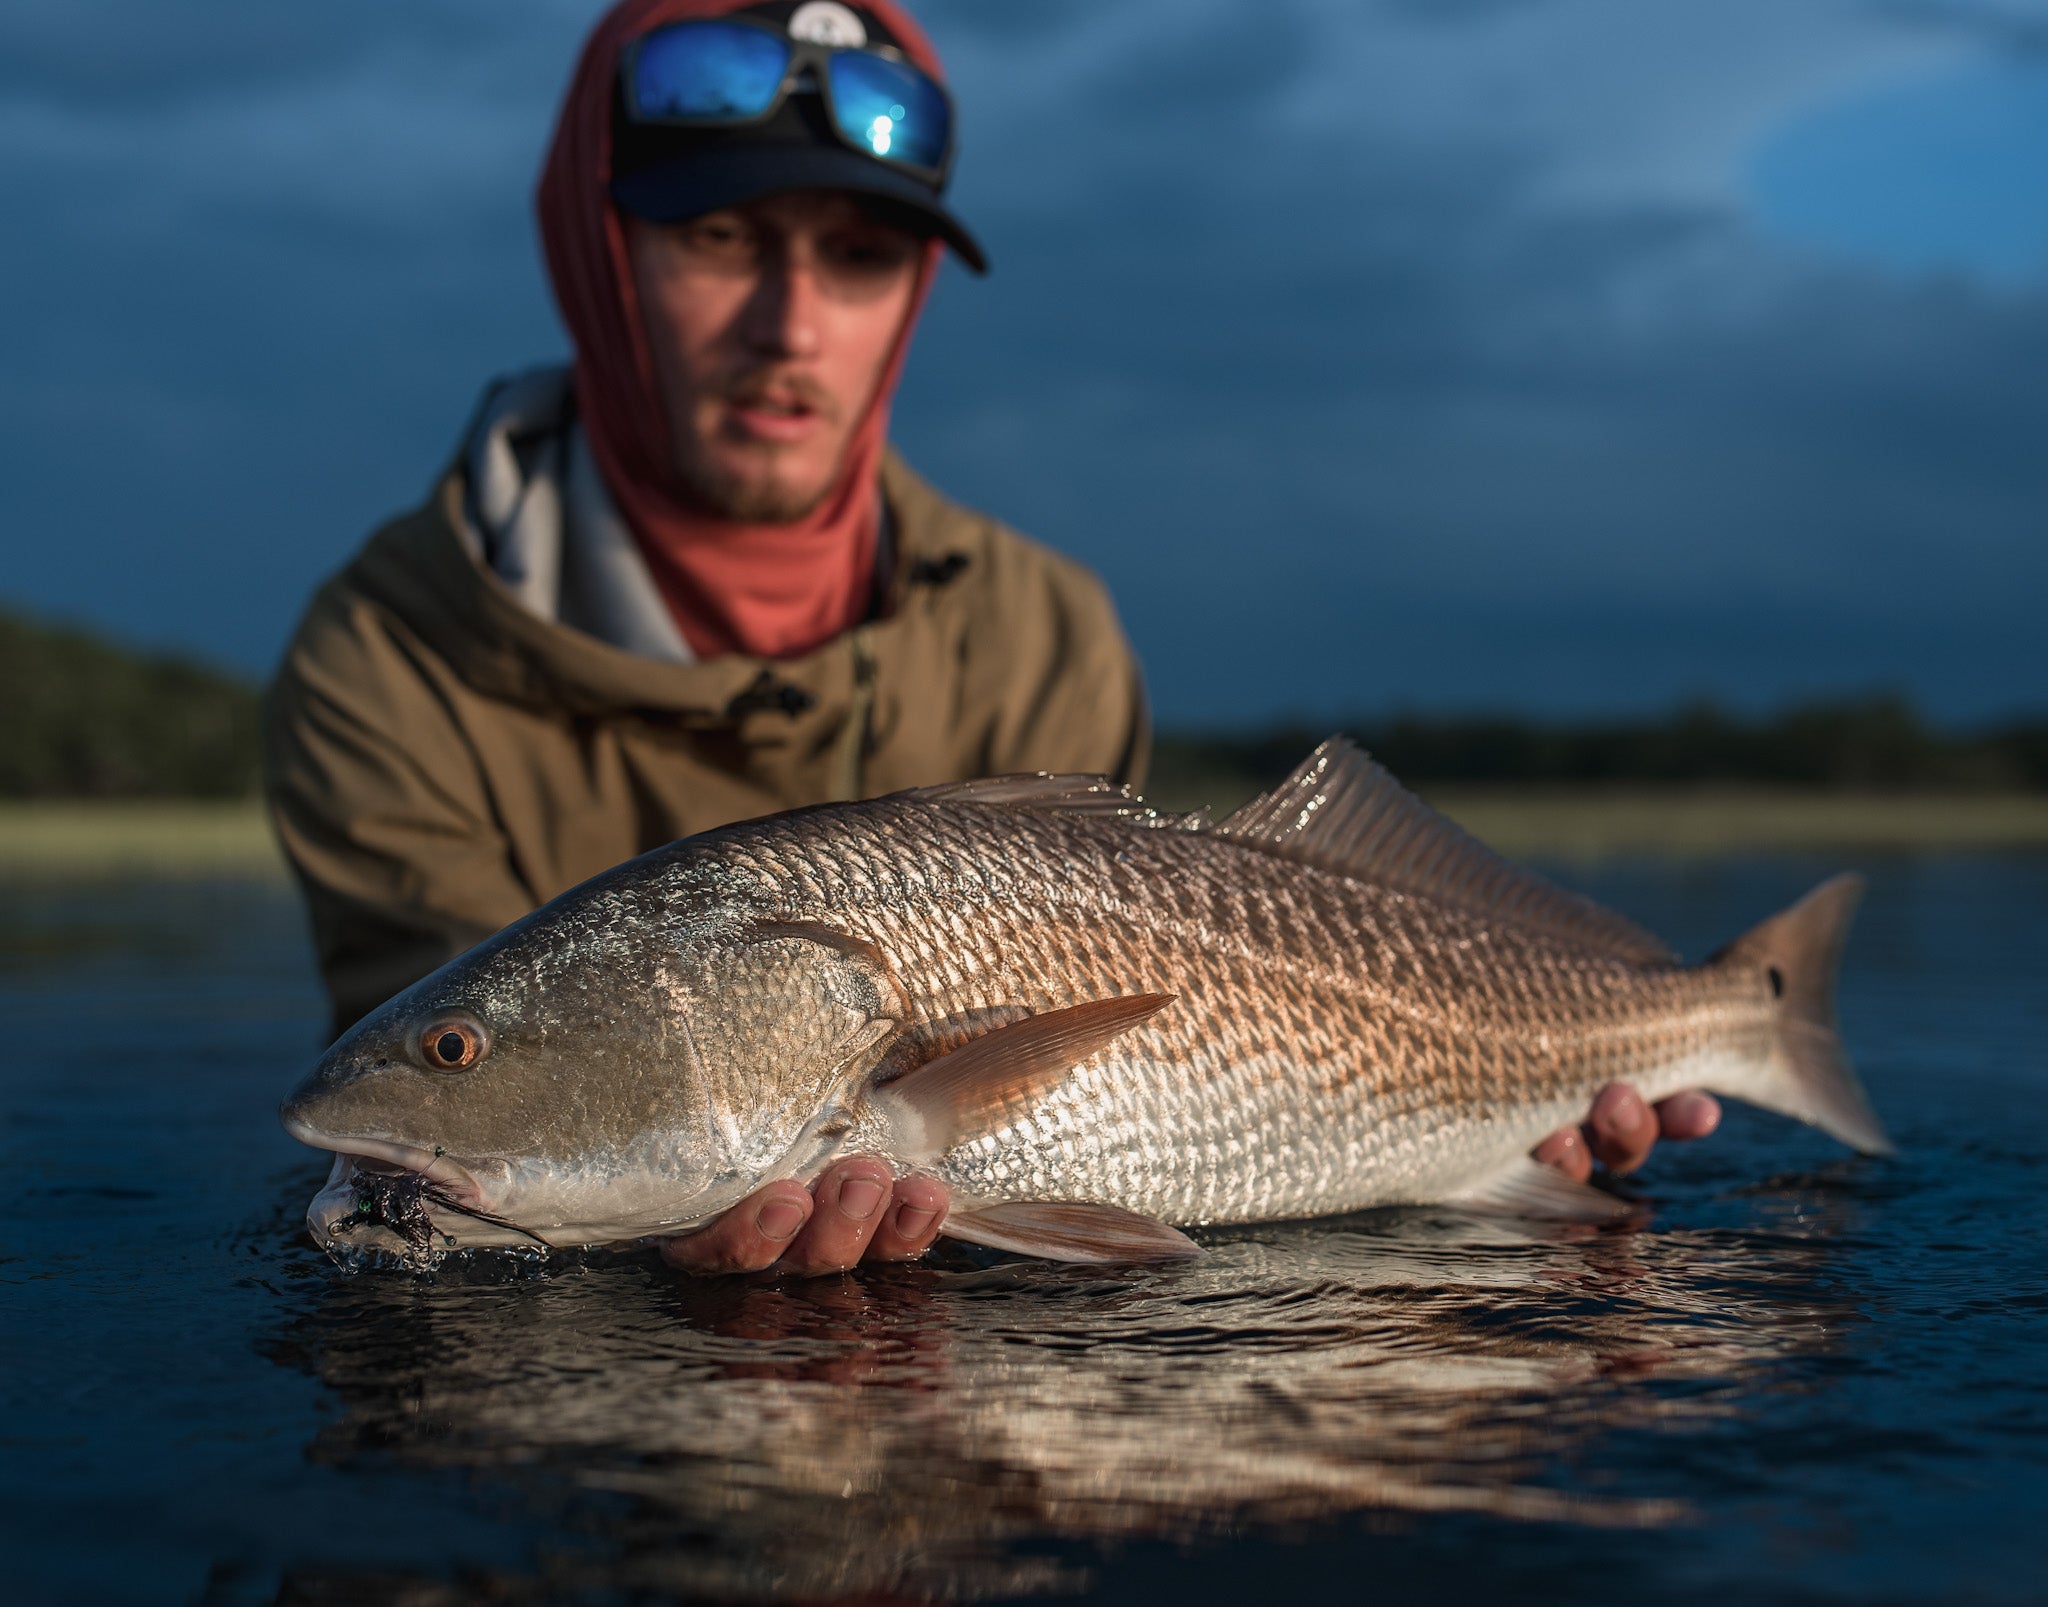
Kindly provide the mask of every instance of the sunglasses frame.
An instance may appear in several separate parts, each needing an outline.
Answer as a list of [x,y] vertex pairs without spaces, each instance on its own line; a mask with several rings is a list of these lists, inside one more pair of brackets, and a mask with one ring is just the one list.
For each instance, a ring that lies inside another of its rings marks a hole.
[[[630,42],[621,62],[621,82],[627,118],[641,127],[742,128],[768,122],[781,108],[809,68],[826,109],[830,130],[845,146],[884,166],[924,179],[938,189],[944,188],[955,154],[957,111],[947,86],[892,46],[883,45],[851,46],[821,44],[792,38],[771,25],[746,17],[686,19],[647,31]],[[752,117],[693,117],[644,113],[637,102],[635,85],[641,49],[649,40],[674,31],[707,26],[741,26],[766,34],[785,46],[790,55],[778,87],[764,110]],[[905,68],[921,77],[938,92],[947,113],[947,135],[942,163],[936,168],[891,159],[856,141],[840,124],[829,71],[830,61],[838,55],[871,55]]]

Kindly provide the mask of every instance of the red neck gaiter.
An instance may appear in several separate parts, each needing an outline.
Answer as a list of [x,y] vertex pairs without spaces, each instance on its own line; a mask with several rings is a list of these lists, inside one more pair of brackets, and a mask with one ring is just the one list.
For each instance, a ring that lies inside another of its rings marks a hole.
[[[610,200],[612,107],[621,53],[633,38],[664,23],[736,12],[749,0],[622,0],[601,19],[585,46],[568,90],[538,189],[537,214],[554,293],[575,349],[574,384],[580,420],[605,481],[684,637],[700,659],[733,652],[778,659],[803,655],[863,620],[870,611],[881,512],[878,473],[886,441],[889,406],[942,246],[929,245],[913,301],[866,411],[851,433],[836,484],[810,514],[793,524],[747,524],[717,517],[696,505],[680,482],[619,219]],[[889,0],[858,0],[893,32],[907,56],[937,77],[937,56],[917,24]]]

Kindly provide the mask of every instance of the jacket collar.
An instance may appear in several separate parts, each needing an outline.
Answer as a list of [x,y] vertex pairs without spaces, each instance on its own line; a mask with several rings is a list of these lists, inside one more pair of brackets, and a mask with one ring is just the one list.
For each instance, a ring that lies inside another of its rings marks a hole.
[[750,726],[760,720],[787,722],[793,729],[843,720],[859,670],[854,636],[865,635],[871,647],[930,627],[985,544],[979,521],[935,492],[890,449],[879,473],[895,534],[895,554],[877,618],[803,656],[780,661],[731,654],[696,663],[676,663],[633,653],[534,612],[484,561],[469,527],[474,492],[466,453],[449,468],[422,507],[381,530],[357,561],[354,578],[368,596],[388,608],[475,691],[511,702],[587,715],[634,713],[695,728]]

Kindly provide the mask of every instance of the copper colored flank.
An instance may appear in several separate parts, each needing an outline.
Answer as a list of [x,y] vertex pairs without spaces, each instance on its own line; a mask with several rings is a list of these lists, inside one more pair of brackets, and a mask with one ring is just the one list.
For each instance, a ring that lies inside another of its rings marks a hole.
[[[1578,1116],[1600,1085],[1625,1078],[1650,1099],[1698,1085],[1807,1120],[1869,1153],[1888,1145],[1841,1053],[1832,1018],[1832,975],[1859,885],[1838,877],[1701,965],[1683,966],[1648,932],[1501,859],[1416,800],[1354,747],[1327,742],[1282,786],[1218,824],[1156,814],[1104,782],[1078,778],[1004,777],[770,817],[678,842],[576,888],[391,1002],[344,1037],[284,1110],[295,1135],[336,1152],[432,1168],[447,1207],[435,1227],[458,1244],[510,1243],[510,1228],[555,1245],[612,1241],[696,1225],[775,1176],[811,1177],[836,1155],[869,1151],[942,1177],[955,1193],[947,1232],[975,1242],[1066,1259],[1118,1261],[1192,1252],[1179,1226],[1311,1216],[1410,1201],[1591,1221],[1623,1220],[1632,1207],[1526,1160],[1530,1145]],[[422,1059],[449,1020],[478,1024],[489,1052],[452,1074]]]

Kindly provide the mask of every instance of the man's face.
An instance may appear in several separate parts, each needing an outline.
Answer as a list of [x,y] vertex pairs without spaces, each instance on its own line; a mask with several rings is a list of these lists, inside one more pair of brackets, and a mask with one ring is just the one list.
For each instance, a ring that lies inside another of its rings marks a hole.
[[685,486],[713,514],[745,522],[791,523],[811,512],[835,485],[854,428],[864,415],[910,307],[923,254],[921,239],[880,219],[846,193],[806,191],[764,199],[669,226],[624,218],[628,250],[678,470]]

